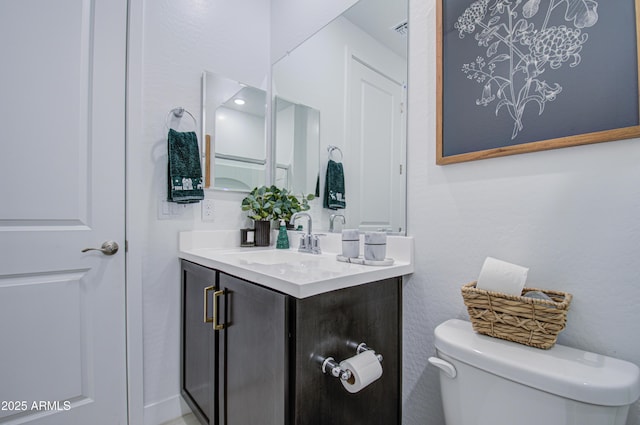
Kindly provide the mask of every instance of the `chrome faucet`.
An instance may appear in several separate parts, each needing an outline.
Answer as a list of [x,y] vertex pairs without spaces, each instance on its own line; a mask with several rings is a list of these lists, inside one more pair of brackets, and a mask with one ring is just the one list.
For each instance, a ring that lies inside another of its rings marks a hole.
[[340,216],[343,226],[346,224],[346,220],[343,214],[331,214],[330,217],[330,221],[329,232],[332,233],[334,232],[334,220]]
[[299,247],[298,252],[308,252],[314,254],[321,254],[321,251],[319,241],[319,237],[312,234],[312,220],[311,216],[307,213],[303,212],[298,212],[293,214],[290,220],[290,224],[295,225],[295,219],[302,217],[307,217],[308,221],[307,232],[301,235]]

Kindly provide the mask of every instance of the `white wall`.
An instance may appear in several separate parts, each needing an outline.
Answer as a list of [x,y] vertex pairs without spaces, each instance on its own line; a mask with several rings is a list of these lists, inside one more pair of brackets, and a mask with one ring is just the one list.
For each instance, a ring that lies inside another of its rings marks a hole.
[[[131,8],[129,98],[128,173],[128,223],[127,236],[129,241],[128,272],[129,291],[136,287],[142,307],[140,317],[130,314],[130,328],[139,328],[141,336],[130,335],[131,345],[135,347],[142,337],[142,350],[144,424],[157,424],[180,415],[179,378],[180,274],[177,253],[178,232],[195,228],[216,229],[244,227],[237,197],[209,192],[205,196],[215,198],[215,221],[202,223],[199,204],[177,207],[172,216],[160,215],[159,210],[160,199],[166,199],[166,133],[165,120],[172,107],[183,106],[198,118],[197,134],[200,138],[201,72],[206,70],[260,87],[269,69],[269,0],[184,0],[162,1],[132,0]],[[193,131],[194,125],[186,117],[177,129]],[[132,374],[139,375],[138,364],[132,359]]]
[[[492,256],[530,267],[528,284],[568,291],[574,295],[566,330],[560,334],[560,343],[617,357],[640,364],[640,307],[640,140],[627,140],[443,166],[435,166],[435,54],[435,0],[412,1],[410,7],[408,186],[408,228],[416,243],[416,271],[404,286],[404,326],[403,425],[442,425],[443,421],[436,369],[427,365],[427,358],[434,354],[433,331],[436,325],[449,318],[468,318],[459,292],[462,284],[475,280],[486,256]],[[628,425],[640,425],[640,403],[631,408]]]
[[276,123],[277,132],[275,141],[277,147],[275,157],[277,163],[291,166],[293,162],[293,157],[295,137],[295,104],[290,104],[290,105],[278,111],[277,110]]
[[265,136],[265,117],[258,116],[228,108],[221,106],[216,110],[215,118],[223,122],[218,122],[215,128],[216,153],[231,155],[254,159],[263,160],[266,158]]
[[328,0],[324,1],[310,0],[271,0],[271,25],[274,30],[271,33],[271,58],[274,63],[332,20],[358,1],[356,0]]

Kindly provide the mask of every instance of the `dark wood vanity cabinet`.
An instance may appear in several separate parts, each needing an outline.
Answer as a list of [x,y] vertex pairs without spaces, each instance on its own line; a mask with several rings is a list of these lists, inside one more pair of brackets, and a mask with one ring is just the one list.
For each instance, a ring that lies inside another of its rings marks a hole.
[[206,288],[217,283],[217,273],[213,270],[183,261],[181,270],[182,291],[181,356],[181,392],[195,414],[202,423],[215,423],[209,418],[215,418],[218,406],[213,402],[214,386],[217,381],[216,370],[210,366],[216,364],[217,360],[218,334],[213,332],[211,323],[205,321],[203,310],[203,297]]
[[[299,299],[182,259],[182,395],[202,424],[229,425],[259,425],[401,424],[401,278],[394,278]],[[321,372],[321,359],[331,356],[339,362],[356,354],[355,347],[362,341],[384,357],[382,377],[359,392],[352,394],[346,391],[339,379]]]
[[285,326],[286,296],[282,294],[219,272],[183,260],[182,267],[182,394],[200,421],[205,424],[245,425],[250,424],[285,424],[284,411],[286,363],[287,332]]

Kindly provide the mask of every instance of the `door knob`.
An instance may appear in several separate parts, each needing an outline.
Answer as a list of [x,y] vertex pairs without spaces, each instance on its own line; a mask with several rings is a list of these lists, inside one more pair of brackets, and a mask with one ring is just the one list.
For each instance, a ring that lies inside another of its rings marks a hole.
[[118,244],[114,241],[107,241],[102,244],[101,248],[86,248],[82,250],[82,252],[86,252],[94,250],[102,252],[105,255],[113,255],[117,252],[119,248]]

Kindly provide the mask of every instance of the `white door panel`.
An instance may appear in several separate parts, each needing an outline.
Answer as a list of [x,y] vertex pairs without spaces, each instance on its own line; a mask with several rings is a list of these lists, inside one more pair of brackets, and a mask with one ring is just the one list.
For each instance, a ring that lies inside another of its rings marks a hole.
[[349,84],[351,119],[348,140],[350,162],[346,170],[345,190],[347,198],[347,222],[354,223],[360,230],[367,231],[385,229],[396,232],[403,231],[401,218],[404,195],[401,182],[404,150],[402,119],[403,85],[355,58],[351,56]]
[[[0,403],[0,424],[126,424],[126,401],[124,203],[126,0],[30,0],[0,3],[0,52],[3,62],[0,72],[0,113],[2,153],[0,157],[0,343]],[[122,247],[116,255],[106,256],[97,251],[81,252],[84,248],[98,248],[106,240],[114,240]]]

